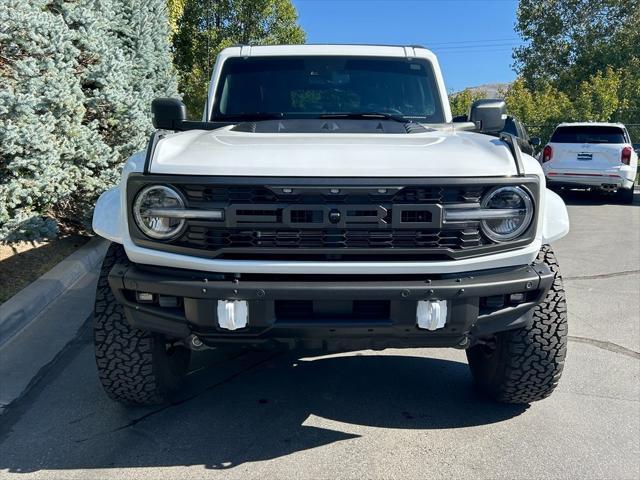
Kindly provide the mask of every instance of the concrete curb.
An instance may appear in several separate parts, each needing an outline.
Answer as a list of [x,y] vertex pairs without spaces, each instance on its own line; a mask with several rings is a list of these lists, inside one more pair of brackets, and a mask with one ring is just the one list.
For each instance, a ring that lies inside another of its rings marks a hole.
[[36,317],[84,275],[93,270],[102,259],[110,242],[96,236],[79,249],[0,306],[0,348],[21,331]]
[[6,412],[9,406],[26,394],[39,377],[47,372],[47,368],[74,339],[91,314],[93,307],[95,290],[102,259],[110,242],[106,240],[94,238],[0,307],[0,380],[2,384],[0,391],[0,415]]

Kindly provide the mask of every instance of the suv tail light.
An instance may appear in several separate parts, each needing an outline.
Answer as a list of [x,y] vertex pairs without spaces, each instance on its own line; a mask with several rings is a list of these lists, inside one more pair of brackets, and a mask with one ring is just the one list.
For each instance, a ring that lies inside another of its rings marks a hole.
[[543,163],[551,160],[553,156],[553,150],[551,146],[550,145],[546,145],[543,151],[542,159]]
[[623,148],[621,156],[621,162],[626,165],[630,165],[632,153],[633,152],[632,148],[627,146]]

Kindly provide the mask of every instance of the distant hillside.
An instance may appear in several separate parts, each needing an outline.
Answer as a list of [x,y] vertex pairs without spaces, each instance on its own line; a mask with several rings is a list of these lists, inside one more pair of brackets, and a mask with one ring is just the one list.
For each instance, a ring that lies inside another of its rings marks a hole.
[[489,84],[485,84],[473,87],[468,87],[469,90],[475,91],[481,91],[485,92],[488,98],[499,98],[500,96],[499,91],[507,89],[511,83],[491,83]]

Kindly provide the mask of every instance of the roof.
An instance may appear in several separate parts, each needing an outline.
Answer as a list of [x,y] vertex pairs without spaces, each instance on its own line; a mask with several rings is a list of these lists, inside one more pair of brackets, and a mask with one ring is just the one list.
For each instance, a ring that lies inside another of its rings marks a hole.
[[571,127],[594,126],[608,126],[625,128],[625,125],[621,123],[597,122],[566,122],[558,125],[558,127]]
[[421,46],[411,45],[407,46],[395,45],[374,45],[334,44],[304,44],[302,45],[279,45],[257,46],[246,45],[230,47],[225,49],[221,52],[221,56],[240,56],[244,57],[281,55],[334,55],[399,57],[412,58],[417,57],[422,58],[435,59],[435,55],[429,50]]

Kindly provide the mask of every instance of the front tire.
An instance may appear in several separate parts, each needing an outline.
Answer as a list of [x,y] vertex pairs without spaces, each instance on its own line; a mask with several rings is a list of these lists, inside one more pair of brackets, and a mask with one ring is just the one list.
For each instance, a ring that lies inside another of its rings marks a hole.
[[467,350],[467,357],[475,382],[479,388],[497,401],[515,404],[524,404],[543,399],[551,394],[560,380],[566,355],[568,331],[566,303],[562,280],[554,253],[549,245],[544,245],[538,256],[537,263],[544,262],[555,275],[553,283],[544,300],[534,308],[532,324],[528,327],[502,332]]
[[99,378],[106,393],[114,400],[131,405],[153,405],[167,402],[172,391],[178,387],[186,374],[190,357],[190,349],[170,346],[164,336],[133,328],[126,319],[124,309],[117,301],[108,283],[108,274],[115,264],[126,265],[129,261],[122,246],[114,243],[110,246],[103,262],[97,288],[93,324],[95,355]]

